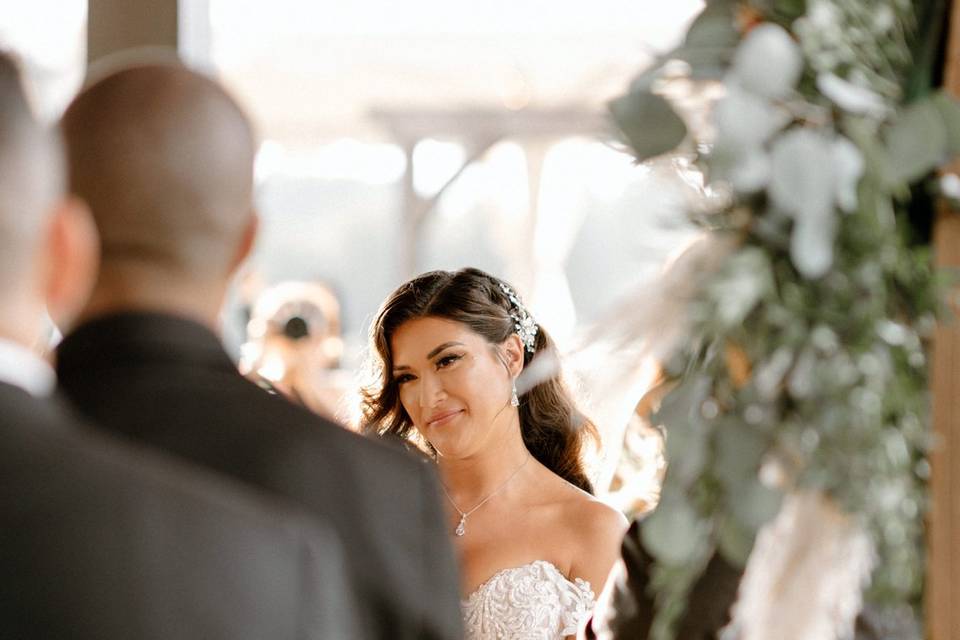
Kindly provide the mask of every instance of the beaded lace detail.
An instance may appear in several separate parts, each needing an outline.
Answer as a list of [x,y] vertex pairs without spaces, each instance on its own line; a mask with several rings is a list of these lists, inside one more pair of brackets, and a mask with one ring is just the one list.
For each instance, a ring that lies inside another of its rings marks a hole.
[[461,603],[463,610],[467,640],[559,640],[566,636],[576,634],[579,625],[591,612],[595,603],[595,596],[588,581],[578,578],[570,581],[550,561],[538,560],[528,564],[500,571],[481,585]]

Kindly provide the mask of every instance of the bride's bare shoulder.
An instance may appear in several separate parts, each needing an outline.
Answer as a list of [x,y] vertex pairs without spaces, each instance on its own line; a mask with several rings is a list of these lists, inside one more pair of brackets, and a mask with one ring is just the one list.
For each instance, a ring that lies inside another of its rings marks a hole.
[[627,520],[620,511],[558,476],[553,473],[551,479],[540,486],[544,489],[550,487],[548,500],[558,507],[556,514],[561,520],[558,524],[564,528],[570,528],[580,536],[587,538],[589,542],[598,542],[597,537],[613,537],[619,542],[628,525]]
[[598,544],[613,541],[617,547],[628,525],[626,518],[620,511],[589,494],[578,489],[579,495],[568,501],[565,516],[575,527],[586,544],[592,547]]
[[621,512],[589,494],[571,486],[574,491],[569,492],[562,511],[563,528],[566,532],[570,576],[585,578],[598,591],[619,554],[623,536],[628,526],[627,520]]

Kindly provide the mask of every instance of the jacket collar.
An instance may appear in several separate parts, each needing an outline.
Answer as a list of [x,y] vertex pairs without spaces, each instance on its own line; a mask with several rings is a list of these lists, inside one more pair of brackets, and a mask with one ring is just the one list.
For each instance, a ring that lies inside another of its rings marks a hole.
[[55,375],[52,367],[39,356],[26,347],[0,336],[0,382],[18,386],[38,397],[46,397],[52,394],[55,385]]
[[183,364],[235,371],[236,367],[227,354],[217,336],[211,329],[196,321],[179,316],[155,312],[130,311],[108,314],[95,318],[79,326],[62,341],[57,350],[57,372],[61,375],[84,375],[89,369],[116,365],[156,363]]

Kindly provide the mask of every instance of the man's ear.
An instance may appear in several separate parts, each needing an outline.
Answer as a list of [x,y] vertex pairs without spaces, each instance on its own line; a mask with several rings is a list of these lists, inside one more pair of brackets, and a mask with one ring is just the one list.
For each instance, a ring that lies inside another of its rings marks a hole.
[[255,212],[251,212],[249,219],[243,230],[240,242],[237,247],[236,252],[230,264],[230,274],[234,274],[251,254],[255,245],[259,229],[259,217]]
[[517,378],[523,369],[524,353],[524,347],[518,335],[513,332],[501,345],[502,356],[505,364],[512,378]]
[[53,209],[43,242],[44,274],[44,294],[49,316],[64,333],[85,306],[96,282],[100,258],[99,238],[90,210],[82,200],[71,196],[60,201]]

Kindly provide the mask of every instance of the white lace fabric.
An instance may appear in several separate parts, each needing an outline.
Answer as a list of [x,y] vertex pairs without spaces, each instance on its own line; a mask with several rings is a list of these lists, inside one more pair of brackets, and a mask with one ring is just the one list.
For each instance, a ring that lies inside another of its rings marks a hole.
[[591,612],[596,601],[590,583],[578,577],[571,582],[550,561],[538,560],[528,564],[499,571],[461,602],[467,640],[558,640],[576,633],[579,625]]

